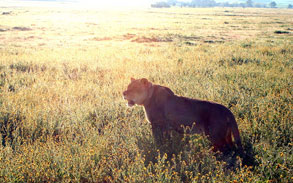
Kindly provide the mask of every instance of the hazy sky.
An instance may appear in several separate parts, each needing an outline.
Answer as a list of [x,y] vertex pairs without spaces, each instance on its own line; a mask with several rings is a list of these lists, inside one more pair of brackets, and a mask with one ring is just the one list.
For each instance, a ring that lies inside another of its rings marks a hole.
[[[56,6],[56,4],[58,4],[61,6],[67,6],[63,4],[65,3],[56,3],[57,2],[65,2],[69,6],[73,4],[78,7],[89,7],[96,8],[115,7],[119,8],[126,7],[150,7],[150,4],[160,1],[168,1],[166,0],[38,0],[0,0],[0,6],[3,5],[3,6],[7,5],[28,6]],[[288,4],[292,2],[293,5],[293,0],[262,0],[262,2],[269,2],[274,1],[278,3],[276,4],[281,4],[283,3],[287,5]],[[217,2],[244,2],[247,0],[214,0]],[[192,0],[182,0],[181,1],[189,2]],[[260,0],[252,0],[255,2],[260,2]],[[79,2],[77,3],[70,3],[72,2]]]
[[92,5],[109,6],[114,6],[112,5],[121,6],[141,6],[148,5],[153,1],[151,0],[81,0],[80,2],[83,4]]
[[60,4],[61,1],[64,6],[64,3],[68,5],[74,4],[80,6],[88,6],[93,8],[98,7],[102,8],[103,7],[127,7],[148,6],[152,3],[158,1],[156,0],[0,0],[0,7],[3,6],[9,5],[26,6],[32,6],[30,5],[37,6],[51,6],[49,5],[55,6],[56,4]]
[[[141,6],[147,6],[149,7],[152,3],[160,1],[168,1],[166,0],[77,0],[80,2],[85,5],[102,6],[111,6],[115,5],[119,7],[123,6],[125,7],[136,6],[134,7]],[[293,0],[252,0],[252,1],[257,3],[261,2],[262,3],[267,4],[273,1],[274,1],[278,4],[286,4],[286,5],[290,3],[293,4]],[[245,2],[248,0],[214,0],[217,2],[228,2],[232,3],[237,2]],[[189,2],[193,0],[191,0],[178,0],[184,2]]]

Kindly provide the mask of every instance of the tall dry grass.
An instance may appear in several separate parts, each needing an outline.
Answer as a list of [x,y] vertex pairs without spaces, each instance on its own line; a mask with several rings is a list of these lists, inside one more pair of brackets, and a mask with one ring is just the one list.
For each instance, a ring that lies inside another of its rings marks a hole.
[[[7,182],[292,182],[292,65],[293,61],[292,30],[292,10],[252,9],[189,9],[105,11],[63,9],[1,8],[2,11],[12,11],[9,15],[0,15],[0,106],[0,182]],[[203,137],[192,135],[186,136],[181,142],[176,137],[164,147],[155,147],[149,125],[146,121],[141,107],[127,108],[121,94],[128,84],[131,77],[145,77],[154,82],[169,87],[178,95],[215,101],[224,104],[234,113],[238,123],[246,155],[240,157],[234,152],[223,155],[218,155],[210,151],[209,142]],[[275,34],[279,30],[287,30],[288,34]]]

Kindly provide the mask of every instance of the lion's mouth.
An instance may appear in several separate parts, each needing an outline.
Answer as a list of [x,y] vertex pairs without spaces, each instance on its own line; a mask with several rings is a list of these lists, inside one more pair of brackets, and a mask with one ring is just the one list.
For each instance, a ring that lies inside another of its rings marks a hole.
[[131,107],[135,105],[135,102],[132,100],[128,100],[128,106]]
[[126,93],[127,92],[123,92],[123,98],[128,101],[128,104],[126,104],[130,107],[134,106],[135,104],[134,100],[130,99],[131,98],[127,96]]

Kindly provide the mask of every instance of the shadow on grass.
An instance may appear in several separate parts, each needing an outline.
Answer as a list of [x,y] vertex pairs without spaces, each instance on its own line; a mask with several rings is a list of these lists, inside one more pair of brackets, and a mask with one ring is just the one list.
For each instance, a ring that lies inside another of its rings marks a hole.
[[[186,155],[186,156],[190,153],[198,153],[202,154],[203,153],[207,156],[215,155],[217,161],[221,161],[226,163],[226,169],[234,171],[241,166],[245,166],[253,168],[258,165],[255,156],[256,154],[253,148],[253,144],[247,139],[243,139],[243,144],[244,152],[238,151],[236,147],[234,147],[222,153],[218,152],[212,152],[210,143],[208,142],[207,138],[198,137],[194,137],[189,135],[187,137],[174,132],[172,135],[170,140],[166,141],[161,146],[155,145],[154,141],[151,136],[149,139],[142,136],[138,138],[138,147],[142,152],[145,157],[145,163],[146,167],[149,163],[157,163],[157,158],[159,154],[164,155],[162,154],[167,154],[167,160],[171,161],[172,157],[176,156],[182,153]],[[189,144],[196,138],[200,139],[194,144]],[[240,164],[240,159],[243,161]],[[205,153],[209,151],[211,153]]]
[[171,134],[171,138],[169,140],[165,139],[163,141],[162,145],[156,145],[154,141],[152,135],[150,138],[146,138],[143,136],[138,137],[137,141],[139,149],[140,149],[145,157],[145,163],[147,166],[150,162],[155,163],[157,162],[157,158],[160,153],[162,155],[167,154],[167,160],[170,161],[173,156],[174,155],[178,155],[182,150],[188,143],[183,137],[184,136],[179,134],[175,132]]
[[[218,153],[217,152],[216,157],[218,161],[222,161],[226,163],[226,167],[228,171],[229,170],[236,171],[237,168],[244,167],[246,166],[251,168],[253,170],[258,164],[255,157],[257,155],[256,154],[253,148],[253,144],[248,140],[250,139],[243,139],[242,143],[243,147],[243,152],[238,150],[235,146],[231,149],[223,153]],[[240,164],[240,160],[241,158],[241,162]]]
[[243,160],[243,165],[250,166],[252,166],[253,169],[255,166],[258,166],[258,164],[255,157],[256,155],[256,153],[253,148],[253,144],[248,140],[250,139],[245,139],[247,138],[243,139],[244,153],[242,157],[241,157]]

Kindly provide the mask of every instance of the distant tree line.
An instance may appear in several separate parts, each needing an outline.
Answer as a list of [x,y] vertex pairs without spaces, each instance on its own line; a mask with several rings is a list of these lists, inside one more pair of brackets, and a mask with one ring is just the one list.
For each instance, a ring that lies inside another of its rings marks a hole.
[[[265,8],[275,8],[277,7],[277,3],[273,1],[271,3],[267,4],[259,3],[255,3],[251,0],[248,0],[244,3],[234,3],[224,2],[218,3],[214,0],[193,0],[190,2],[184,2],[176,0],[170,0],[166,1],[163,1],[152,4],[151,7],[156,8],[168,8],[172,6],[185,7],[194,7],[192,8],[199,7],[241,7],[245,8],[246,7]],[[289,4],[288,7],[289,8],[293,8],[293,5]]]
[[154,4],[151,4],[151,7],[154,8],[169,8],[172,6],[167,2],[158,2]]

